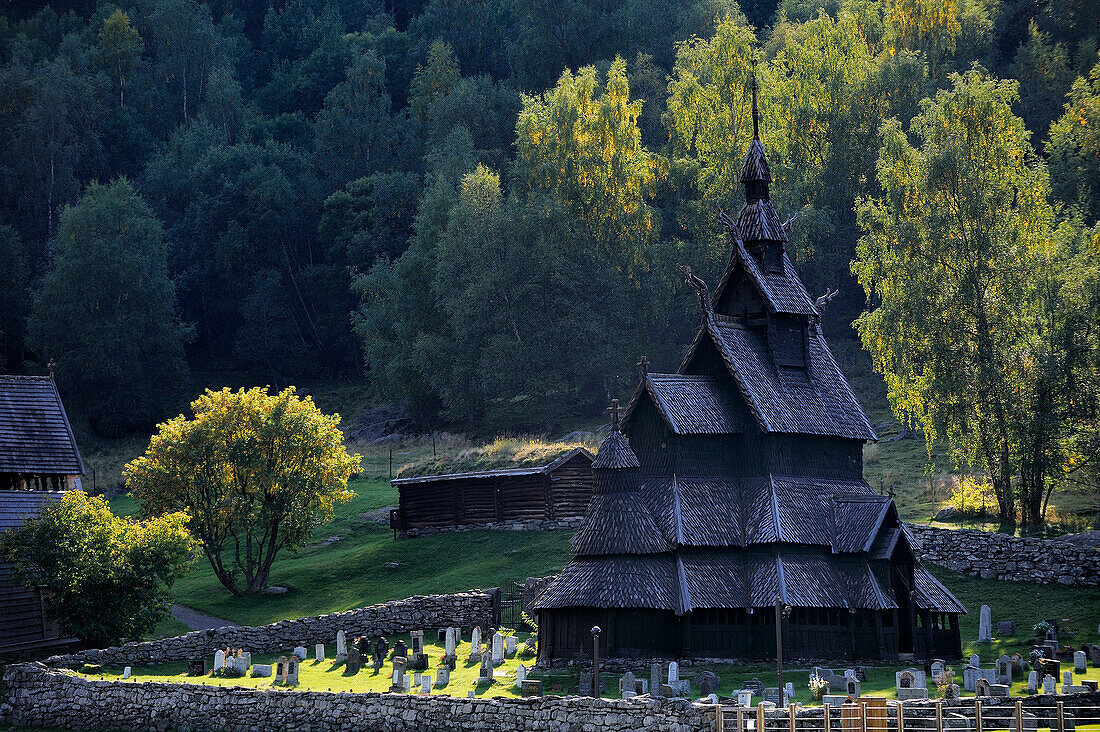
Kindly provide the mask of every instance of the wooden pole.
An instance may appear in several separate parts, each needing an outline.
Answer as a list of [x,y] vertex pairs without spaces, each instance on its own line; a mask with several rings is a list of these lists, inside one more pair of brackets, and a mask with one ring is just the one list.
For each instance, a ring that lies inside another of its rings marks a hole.
[[1057,721],[1057,726],[1058,732],[1065,732],[1064,701],[1056,701]]
[[764,706],[763,702],[760,702],[757,707],[757,728],[756,732],[764,732],[764,725],[765,721],[764,710]]
[[601,696],[600,691],[600,677],[599,654],[599,636],[602,629],[598,626],[594,626],[591,630],[593,641],[593,656],[594,660],[593,677],[593,697],[598,698]]
[[1022,717],[1023,712],[1022,707],[1022,702],[1018,699],[1015,703],[1015,710],[1016,732],[1023,732]]
[[823,732],[830,732],[831,728],[831,720],[830,716],[831,710],[830,705],[826,703],[823,706]]
[[903,704],[899,701],[897,705],[897,732],[904,732],[904,708]]
[[938,700],[935,706],[935,726],[936,732],[944,732],[943,723],[943,704],[942,700]]
[[975,700],[974,706],[975,712],[975,732],[983,732],[982,707],[982,702],[979,700]]
[[780,707],[786,706],[785,689],[783,667],[782,632],[782,625],[783,605],[782,598],[777,595],[775,602],[775,610],[776,614],[775,618],[778,674]]
[[796,709],[793,704],[788,706],[789,718],[789,732],[796,732],[796,715],[795,717]]
[[745,732],[744,719],[744,710],[739,704],[736,709],[736,732]]

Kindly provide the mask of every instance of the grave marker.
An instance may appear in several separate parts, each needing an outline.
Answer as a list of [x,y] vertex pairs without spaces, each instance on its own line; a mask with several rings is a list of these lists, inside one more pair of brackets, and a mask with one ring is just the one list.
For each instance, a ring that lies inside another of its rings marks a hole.
[[633,673],[627,670],[620,679],[619,689],[620,697],[625,699],[636,696],[635,677]]
[[504,642],[502,634],[498,631],[493,634],[492,639],[492,663],[494,666],[503,664],[505,659],[504,654]]
[[305,660],[307,653],[307,649],[303,646],[298,646],[293,650],[293,655],[297,656],[301,660]]
[[997,659],[996,666],[996,683],[1001,684],[1012,684],[1012,665],[1011,661],[1007,655],[1002,655]]
[[299,668],[300,659],[297,656],[292,656],[287,660],[286,684],[292,686],[298,686]]
[[351,647],[347,649],[345,673],[351,675],[357,674],[360,670],[361,664],[361,655],[359,650],[354,644]]
[[1047,674],[1043,679],[1043,694],[1054,694],[1055,692],[1056,682],[1054,677]]
[[1033,694],[1037,693],[1038,689],[1038,672],[1034,670],[1030,670],[1028,677],[1027,688],[1028,693]]
[[320,643],[315,644],[315,661],[319,663],[325,661],[325,648],[324,644]]
[[449,683],[450,668],[446,666],[437,667],[436,682],[436,686],[440,688],[446,687]]
[[980,614],[978,638],[978,643],[990,643],[992,639],[991,634],[991,608],[987,605],[983,604],[980,609]]
[[523,697],[539,697],[543,696],[543,683],[541,679],[526,679],[523,683],[521,693]]
[[348,655],[348,651],[345,632],[342,630],[338,630],[336,636],[336,660],[341,661],[346,660]]
[[1087,669],[1087,657],[1085,651],[1078,651],[1074,652],[1074,669],[1076,673],[1084,673]]
[[516,674],[516,678],[515,687],[521,689],[523,688],[523,683],[526,679],[526,668],[522,663],[517,667]]
[[268,664],[254,664],[252,667],[252,677],[263,678],[272,677],[272,665]]

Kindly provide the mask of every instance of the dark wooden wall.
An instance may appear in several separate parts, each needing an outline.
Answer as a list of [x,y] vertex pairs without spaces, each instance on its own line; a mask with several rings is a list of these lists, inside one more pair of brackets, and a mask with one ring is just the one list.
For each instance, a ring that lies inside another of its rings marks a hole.
[[56,623],[45,621],[41,593],[37,588],[30,588],[18,583],[12,578],[10,565],[0,563],[0,652],[7,648],[22,647],[29,647],[57,639],[59,635]]
[[400,524],[402,529],[529,520],[552,520],[583,516],[592,493],[592,475],[590,458],[580,453],[549,473],[458,478],[399,485]]

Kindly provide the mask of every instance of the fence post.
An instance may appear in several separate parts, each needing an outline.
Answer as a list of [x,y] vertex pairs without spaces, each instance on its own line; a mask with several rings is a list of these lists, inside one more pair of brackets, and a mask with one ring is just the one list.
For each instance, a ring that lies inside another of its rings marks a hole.
[[899,701],[897,704],[897,732],[904,732],[904,717],[903,704]]
[[830,704],[827,703],[823,705],[823,732],[831,732],[831,722],[830,713],[831,711]]
[[975,732],[983,732],[982,707],[982,702],[976,699],[974,703],[975,715]]
[[792,704],[788,704],[789,718],[789,732],[796,732],[796,707]]
[[760,702],[757,707],[757,732],[762,732],[765,728],[764,706],[763,702]]
[[715,728],[716,732],[724,732],[724,718],[723,707],[720,703],[715,705],[716,711],[716,721]]
[[935,728],[936,732],[944,732],[943,721],[943,704],[942,700],[938,700],[935,706]]
[[1057,726],[1058,732],[1065,732],[1064,701],[1056,701],[1057,719]]
[[1023,723],[1023,716],[1022,701],[1018,700],[1015,703],[1015,714],[1016,732],[1024,732]]
[[736,709],[736,732],[745,732],[744,719],[744,710],[739,704]]

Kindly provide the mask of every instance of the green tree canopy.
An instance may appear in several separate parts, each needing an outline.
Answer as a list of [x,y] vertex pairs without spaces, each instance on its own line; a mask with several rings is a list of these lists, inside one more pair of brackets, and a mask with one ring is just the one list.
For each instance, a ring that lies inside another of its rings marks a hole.
[[92,183],[77,203],[64,209],[54,247],[54,262],[36,296],[28,324],[30,338],[41,357],[56,359],[59,378],[87,396],[94,427],[105,434],[115,434],[156,422],[165,401],[188,373],[182,350],[192,331],[179,320],[175,308],[175,289],[167,270],[167,245],[160,222],[126,178],[107,184]]
[[181,415],[159,425],[144,455],[128,463],[124,470],[126,485],[147,515],[183,510],[190,512],[189,526],[199,541],[219,581],[236,596],[265,590],[272,563],[281,550],[302,547],[314,529],[332,518],[335,503],[350,500],[355,494],[346,487],[351,474],[357,471],[361,456],[348,454],[339,426],[340,416],[321,414],[309,397],[299,398],[293,386],[273,395],[259,387],[250,389],[207,391],[190,405],[195,417],[189,419]]
[[1059,430],[1034,425],[1037,416],[1060,423],[1057,414],[1074,395],[1059,386],[1060,373],[1075,364],[1051,362],[1044,354],[1068,352],[1060,342],[1067,305],[1062,302],[1060,273],[1073,249],[1054,246],[1054,214],[1045,167],[1034,157],[1023,122],[1010,111],[1016,96],[1016,82],[995,80],[977,69],[952,77],[953,87],[924,102],[909,131],[920,144],[914,148],[896,118],[884,125],[878,170],[883,197],[860,199],[859,216],[864,231],[852,267],[874,307],[857,319],[856,328],[878,371],[884,375],[891,404],[900,418],[919,424],[930,442],[943,433],[971,470],[989,473],[1003,521],[1017,519],[1017,497],[1024,521],[1037,522],[1030,494],[1042,494],[1064,465],[1060,460],[1028,461],[1036,451],[1058,456]]
[[1047,150],[1049,155],[1054,190],[1064,202],[1078,205],[1090,223],[1100,221],[1100,63],[1096,63],[1086,77],[1080,77],[1073,83],[1063,115],[1052,124]]
[[46,506],[37,517],[27,520],[22,527],[0,535],[0,555],[13,564],[16,577],[28,585],[45,587],[49,591],[46,602],[47,616],[59,622],[63,634],[76,636],[91,647],[109,647],[125,640],[139,640],[169,615],[170,602],[167,590],[189,569],[195,558],[198,546],[186,528],[188,517],[185,513],[172,513],[139,522],[115,516],[103,497],[91,497],[80,491],[69,491],[55,504]]

